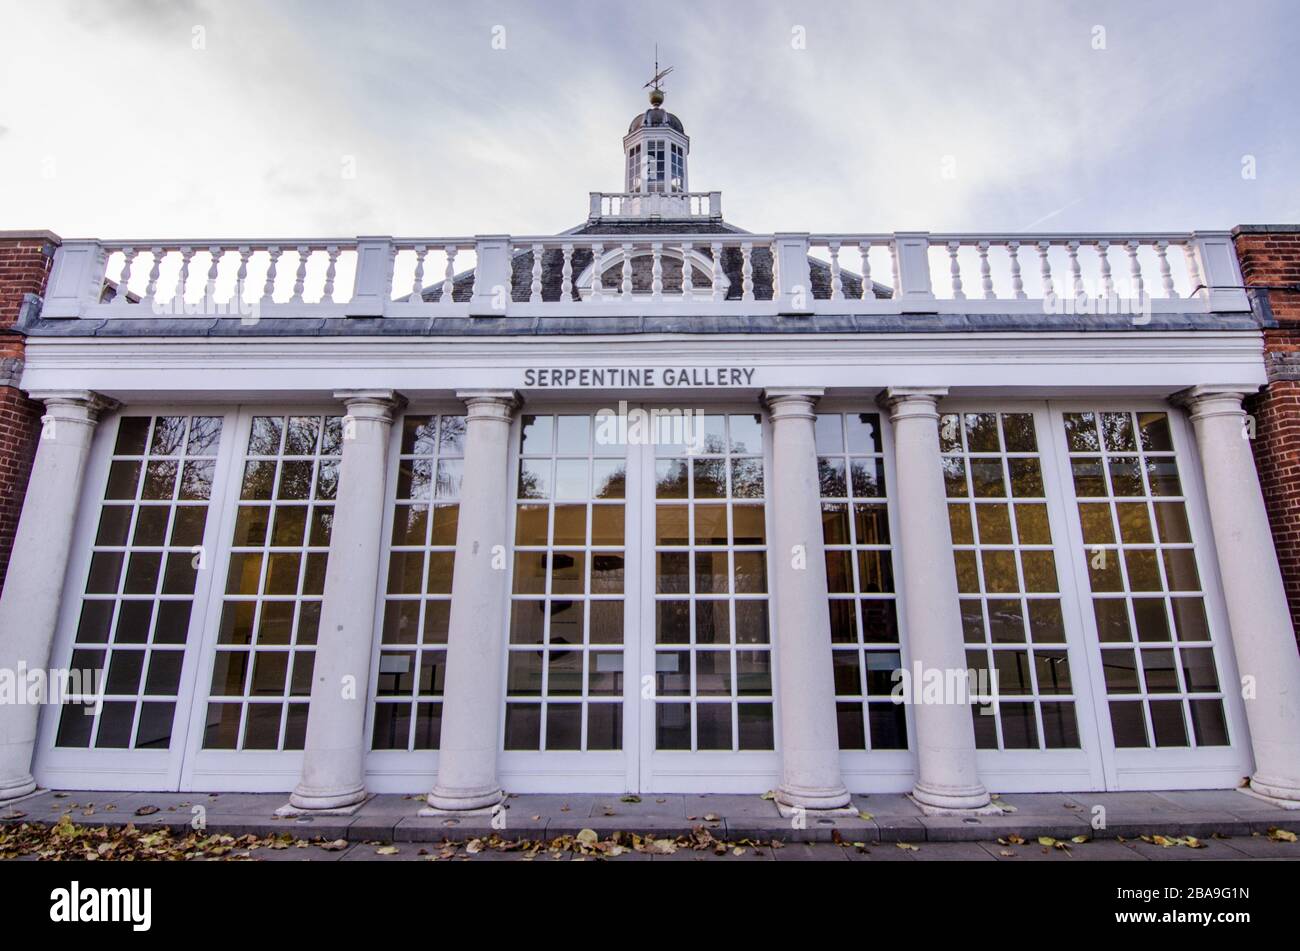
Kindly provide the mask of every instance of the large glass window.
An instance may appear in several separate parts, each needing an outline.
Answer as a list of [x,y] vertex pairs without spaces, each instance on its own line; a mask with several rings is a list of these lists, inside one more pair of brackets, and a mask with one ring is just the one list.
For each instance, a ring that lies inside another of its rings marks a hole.
[[967,661],[988,691],[996,683],[997,701],[972,707],[977,745],[981,749],[1047,749],[1080,747],[1074,680],[1067,652],[1065,627],[1038,440],[1033,413],[968,412],[941,416],[940,437]]
[[685,153],[679,144],[671,143],[671,192],[685,192]]
[[1064,426],[1081,528],[1115,746],[1124,748],[1224,746],[1228,744],[1222,687],[1211,644],[1211,630],[1168,415],[1163,412],[1124,412],[1065,413]]
[[642,183],[642,158],[641,147],[639,143],[629,149],[627,155],[627,192],[640,192]]
[[170,746],[205,528],[214,479],[223,418],[208,416],[123,416],[119,421],[70,663],[71,669],[101,671],[103,702],[99,707],[75,703],[64,706],[57,733],[56,746],[128,749],[166,749]]
[[[689,435],[673,418],[661,417],[656,460],[655,521],[655,745],[658,750],[773,750],[773,708],[766,551],[764,461],[759,415],[696,415]],[[687,441],[700,451],[687,452]]]
[[816,418],[816,440],[827,575],[839,741],[841,750],[905,749],[907,745],[905,707],[890,698],[901,660],[880,418],[877,413],[821,413]]
[[290,750],[303,745],[342,442],[342,419],[338,416],[253,416],[245,455],[213,669],[203,744],[206,749]]
[[562,415],[525,415],[521,418],[508,647],[505,750],[620,750],[623,744],[626,444],[601,438],[606,429],[595,416]]
[[647,191],[654,193],[661,193],[665,191],[666,169],[666,143],[661,140],[647,142]]
[[438,749],[440,734],[451,592],[463,466],[465,420],[464,416],[425,416],[406,416],[403,422],[378,666],[372,745],[374,749]]

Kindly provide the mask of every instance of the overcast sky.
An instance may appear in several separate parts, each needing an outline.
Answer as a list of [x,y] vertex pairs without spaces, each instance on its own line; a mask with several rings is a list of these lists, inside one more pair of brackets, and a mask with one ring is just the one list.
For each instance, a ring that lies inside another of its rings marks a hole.
[[588,190],[622,190],[621,135],[644,103],[656,39],[672,73],[666,105],[683,119],[691,142],[691,188],[722,191],[727,220],[752,231],[1034,230],[1168,230],[1300,221],[1300,4],[1294,0],[961,0],[601,2],[445,2],[438,0],[0,0],[0,229],[48,228],[68,237],[281,237],[555,232],[585,218]]

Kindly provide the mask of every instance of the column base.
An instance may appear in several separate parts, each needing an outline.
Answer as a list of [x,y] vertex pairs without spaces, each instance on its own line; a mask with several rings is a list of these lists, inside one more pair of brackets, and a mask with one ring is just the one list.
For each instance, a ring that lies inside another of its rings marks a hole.
[[349,814],[356,811],[370,796],[363,786],[343,791],[317,790],[299,786],[291,795],[288,804],[277,810],[277,815],[328,814]]
[[850,807],[850,794],[846,788],[820,788],[781,786],[775,792],[774,800],[782,815],[787,817],[797,810],[823,812],[847,810],[856,815],[856,810]]
[[989,815],[1003,812],[998,806],[994,805],[988,792],[982,785],[966,787],[936,789],[917,783],[908,797],[927,815]]
[[1291,810],[1300,809],[1300,790],[1292,788],[1259,782],[1252,778],[1248,787],[1239,787],[1238,791],[1284,809]]
[[455,789],[447,790],[436,787],[426,798],[427,806],[420,810],[420,816],[427,816],[489,814],[494,812],[507,797],[502,789],[485,790],[463,790]]
[[27,797],[36,791],[37,785],[34,779],[30,774],[10,780],[0,782],[0,803],[8,803]]

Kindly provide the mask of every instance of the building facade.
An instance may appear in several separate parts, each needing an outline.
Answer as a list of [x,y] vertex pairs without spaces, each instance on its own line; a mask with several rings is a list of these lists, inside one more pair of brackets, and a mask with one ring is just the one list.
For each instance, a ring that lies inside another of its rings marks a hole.
[[750,234],[723,219],[720,193],[688,191],[689,138],[657,94],[624,137],[625,193],[592,194],[585,223],[552,236],[61,242],[43,296],[23,310],[21,391],[45,408],[31,478],[0,603],[0,670],[96,671],[93,702],[0,704],[0,799],[35,787],[286,791],[293,809],[350,809],[370,792],[427,790],[431,810],[492,809],[505,791],[767,792],[783,807],[843,808],[850,792],[909,791],[928,809],[982,809],[995,791],[1233,788],[1300,803],[1300,657],[1243,405],[1267,384],[1266,315],[1245,289],[1233,235],[1220,232],[1113,234]]

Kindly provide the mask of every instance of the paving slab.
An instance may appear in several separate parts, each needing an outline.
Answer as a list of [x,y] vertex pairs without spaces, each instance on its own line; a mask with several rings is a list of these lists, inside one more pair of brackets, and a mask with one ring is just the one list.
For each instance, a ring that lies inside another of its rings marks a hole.
[[808,861],[847,861],[844,848],[836,844],[820,843],[794,842],[785,844],[782,848],[772,849],[774,858],[779,862]]
[[1245,836],[1235,836],[1219,840],[1234,850],[1253,859],[1261,859],[1265,858],[1294,861],[1300,861],[1300,843],[1289,843],[1270,839],[1265,835],[1247,835]]
[[1153,861],[1188,861],[1242,860],[1247,857],[1244,851],[1233,848],[1227,840],[1213,839],[1202,840],[1203,848],[1192,848],[1180,845],[1166,847],[1139,840],[1126,840],[1125,845],[1143,857]]
[[944,816],[923,816],[920,821],[925,830],[927,841],[975,841],[993,839],[1011,834],[1018,834],[1026,838],[1045,836],[1067,839],[1074,836],[1093,833],[1088,824],[1081,816],[1068,813],[1051,817],[1022,816],[1018,813],[1005,813],[997,815],[966,817]]
[[910,861],[908,850],[898,848],[897,843],[891,842],[884,842],[874,845],[867,845],[864,849],[853,846],[843,848],[844,855],[850,861],[885,862],[906,862]]
[[[587,812],[587,816],[608,818],[617,817],[650,817],[686,820],[688,815],[685,801],[686,797],[682,795],[652,796],[648,795],[632,797],[607,796],[593,798],[591,807]],[[636,801],[623,801],[625,797]],[[690,814],[702,816],[703,812]],[[525,801],[530,797],[519,797]]]
[[906,850],[909,857],[914,861],[994,861],[993,856],[980,847],[980,843],[965,841],[920,842],[915,851]]
[[1034,839],[1022,845],[1002,845],[998,843],[980,842],[979,846],[996,859],[1007,862],[1043,862],[1112,861],[1146,861],[1145,857],[1123,844],[1113,839],[1094,839],[1086,843],[1078,844],[1071,843],[1068,850],[1042,846]]

